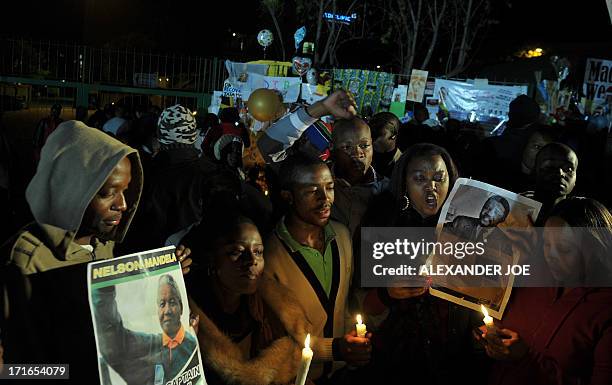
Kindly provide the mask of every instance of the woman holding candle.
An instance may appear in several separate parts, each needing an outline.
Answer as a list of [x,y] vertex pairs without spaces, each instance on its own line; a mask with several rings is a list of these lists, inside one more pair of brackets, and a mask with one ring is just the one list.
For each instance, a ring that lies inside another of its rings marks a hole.
[[199,317],[198,337],[205,367],[206,378],[209,385],[224,384],[249,384],[292,383],[300,364],[300,353],[307,333],[311,328],[303,312],[285,286],[262,277],[264,265],[263,244],[259,231],[250,219],[241,216],[229,204],[217,204],[219,212],[210,214],[207,218],[214,218],[192,230],[185,240],[202,259],[194,260],[191,273],[186,276],[186,283],[191,300],[190,307],[193,313]]
[[[483,352],[476,349],[470,337],[472,328],[482,324],[482,317],[478,313],[429,295],[426,281],[422,280],[423,287],[392,287],[369,291],[362,307],[367,312],[374,310],[377,314],[385,307],[390,313],[373,334],[372,366],[356,377],[365,378],[363,383],[384,377],[386,384],[424,383],[433,384],[446,384],[468,378],[471,384],[483,383],[478,378],[486,358]],[[434,230],[441,209],[459,174],[449,153],[443,148],[433,144],[422,143],[412,146],[401,156],[394,169],[391,184],[391,192],[377,201],[368,214],[362,226],[431,227],[430,239],[434,239]]]
[[[481,328],[485,337],[487,354],[498,362],[492,368],[490,384],[612,384],[612,287],[612,272],[610,265],[612,246],[612,216],[605,206],[594,200],[583,198],[569,198],[556,206],[546,222],[544,230],[544,257],[559,288],[517,288],[513,293],[502,322],[497,325],[498,331],[495,336]],[[594,283],[607,287],[592,287]]]

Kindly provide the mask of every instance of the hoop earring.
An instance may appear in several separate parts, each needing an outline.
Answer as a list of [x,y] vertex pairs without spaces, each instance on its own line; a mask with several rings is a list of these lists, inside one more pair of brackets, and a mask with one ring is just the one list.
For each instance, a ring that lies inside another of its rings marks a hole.
[[402,198],[404,203],[402,207],[401,211],[405,211],[410,207],[410,203],[411,203],[409,198],[405,193]]

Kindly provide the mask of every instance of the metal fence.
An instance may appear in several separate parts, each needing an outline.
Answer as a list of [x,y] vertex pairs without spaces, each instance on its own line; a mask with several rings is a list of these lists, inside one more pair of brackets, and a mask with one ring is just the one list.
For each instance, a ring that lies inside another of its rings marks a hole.
[[224,77],[223,59],[171,54],[163,54],[132,48],[119,49],[115,48],[97,48],[74,44],[49,41],[39,41],[20,39],[0,38],[0,74],[4,75],[70,82],[178,90],[200,93],[209,93],[222,88]]

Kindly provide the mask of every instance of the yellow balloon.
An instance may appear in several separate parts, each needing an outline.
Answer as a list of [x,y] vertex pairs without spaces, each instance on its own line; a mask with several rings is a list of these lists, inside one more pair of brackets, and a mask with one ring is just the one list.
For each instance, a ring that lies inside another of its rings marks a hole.
[[282,99],[275,91],[270,89],[260,88],[250,94],[247,104],[249,112],[256,120],[264,122],[271,120],[276,116],[282,104]]

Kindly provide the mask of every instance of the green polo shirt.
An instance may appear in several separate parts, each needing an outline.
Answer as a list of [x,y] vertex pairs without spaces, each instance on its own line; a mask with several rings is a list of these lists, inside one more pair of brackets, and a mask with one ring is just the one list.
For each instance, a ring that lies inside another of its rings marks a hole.
[[316,249],[301,244],[296,241],[289,232],[284,222],[285,218],[283,217],[276,227],[276,231],[280,239],[285,242],[292,252],[298,251],[303,257],[313,271],[329,298],[331,289],[332,279],[333,254],[331,244],[336,235],[330,223],[327,224],[324,228],[325,246],[325,250],[323,255]]

